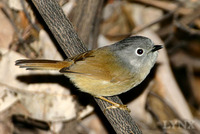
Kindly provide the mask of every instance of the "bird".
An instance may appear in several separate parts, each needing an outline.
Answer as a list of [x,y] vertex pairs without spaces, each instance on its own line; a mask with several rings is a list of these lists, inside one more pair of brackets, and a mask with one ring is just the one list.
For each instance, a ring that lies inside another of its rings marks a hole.
[[146,77],[155,63],[158,55],[158,50],[162,48],[162,45],[155,45],[152,40],[146,37],[142,36],[131,36],[113,44],[88,51],[67,59],[63,61],[43,59],[21,59],[16,61],[15,65],[28,70],[54,70],[58,71],[68,77],[80,91],[90,94],[93,96],[108,102],[112,105],[106,108],[119,108],[125,110],[129,110],[126,105],[120,104],[107,99],[106,96],[113,96],[121,94],[128,91],[142,82]]

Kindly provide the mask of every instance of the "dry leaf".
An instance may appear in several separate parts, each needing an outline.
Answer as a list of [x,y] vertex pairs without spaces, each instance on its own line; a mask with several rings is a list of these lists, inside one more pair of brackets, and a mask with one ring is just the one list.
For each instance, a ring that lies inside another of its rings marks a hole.
[[30,91],[28,92],[18,92],[20,97],[20,101],[29,113],[31,118],[42,120],[55,122],[58,121],[63,121],[70,120],[76,117],[76,114],[75,103],[73,100],[73,98],[68,91],[64,88],[57,84],[32,84],[28,86],[27,91]]
[[19,99],[16,92],[13,91],[8,89],[6,86],[2,85],[0,85],[0,112],[2,112],[7,109],[11,106],[16,102],[19,100]]
[[60,54],[52,41],[49,36],[44,30],[40,30],[39,36],[39,40],[38,43],[39,43],[42,50],[43,56],[42,58],[47,59],[52,59],[52,60],[54,59],[59,60],[63,60]]
[[8,3],[10,8],[18,11],[22,11],[23,10],[20,0],[9,0]]
[[14,32],[13,28],[11,24],[5,15],[2,11],[1,9],[0,11],[0,30],[1,28],[0,33],[0,48],[9,48],[9,46],[12,41]]

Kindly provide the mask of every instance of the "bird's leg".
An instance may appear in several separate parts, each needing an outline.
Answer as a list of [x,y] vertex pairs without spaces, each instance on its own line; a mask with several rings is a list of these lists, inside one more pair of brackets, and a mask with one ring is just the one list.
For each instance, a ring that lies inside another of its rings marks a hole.
[[127,105],[120,104],[107,99],[104,97],[100,96],[96,96],[96,97],[109,103],[113,105],[110,106],[105,108],[107,109],[118,108],[124,110],[128,110],[126,111],[130,112],[130,109],[128,109]]

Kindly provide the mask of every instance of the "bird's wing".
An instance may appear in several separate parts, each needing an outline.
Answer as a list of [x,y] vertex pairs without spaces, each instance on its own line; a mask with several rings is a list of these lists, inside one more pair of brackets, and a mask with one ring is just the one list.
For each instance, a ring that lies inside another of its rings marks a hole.
[[112,82],[114,83],[122,80],[127,78],[125,78],[119,77],[123,74],[124,75],[128,75],[128,71],[124,69],[121,65],[117,64],[117,60],[116,57],[112,56],[114,55],[106,49],[102,48],[103,49],[98,49],[98,51],[93,50],[78,56],[72,59],[73,61],[74,59],[74,64],[69,67],[65,67],[60,70],[61,73],[65,73],[68,74],[70,73],[74,75],[80,75],[91,78],[91,79],[95,79]]

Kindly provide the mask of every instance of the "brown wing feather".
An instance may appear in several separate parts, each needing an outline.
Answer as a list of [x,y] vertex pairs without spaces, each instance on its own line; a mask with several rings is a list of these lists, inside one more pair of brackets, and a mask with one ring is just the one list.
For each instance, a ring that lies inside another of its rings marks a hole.
[[92,50],[85,52],[71,58],[69,58],[75,62],[84,60],[89,57],[92,57],[92,55],[95,51],[96,50]]

